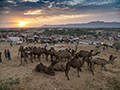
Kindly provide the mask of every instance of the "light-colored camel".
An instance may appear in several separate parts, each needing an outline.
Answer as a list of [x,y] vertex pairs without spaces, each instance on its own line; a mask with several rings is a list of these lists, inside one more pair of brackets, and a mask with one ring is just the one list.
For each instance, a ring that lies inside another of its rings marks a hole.
[[[114,57],[114,55],[110,61],[108,61],[102,58],[94,58],[94,59],[91,59],[92,67],[94,66],[94,64],[101,65],[101,73],[102,73],[102,69],[104,68],[106,70],[107,70],[105,66],[106,64],[109,64],[112,63],[117,57]],[[93,72],[93,71],[92,71]],[[93,73],[94,74],[94,73]]]

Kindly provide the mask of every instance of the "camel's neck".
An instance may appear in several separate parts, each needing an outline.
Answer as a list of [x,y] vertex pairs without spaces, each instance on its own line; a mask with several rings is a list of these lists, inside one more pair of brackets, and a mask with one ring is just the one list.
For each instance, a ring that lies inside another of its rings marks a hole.
[[101,52],[97,52],[94,54],[91,55],[94,56],[99,55],[97,54]]

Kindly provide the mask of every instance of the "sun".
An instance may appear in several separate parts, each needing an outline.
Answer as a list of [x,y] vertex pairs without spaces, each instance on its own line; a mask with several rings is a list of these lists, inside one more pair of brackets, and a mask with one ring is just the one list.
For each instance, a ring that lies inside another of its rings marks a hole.
[[29,23],[26,21],[19,21],[19,22],[18,26],[21,27],[25,27],[26,23],[27,24]]

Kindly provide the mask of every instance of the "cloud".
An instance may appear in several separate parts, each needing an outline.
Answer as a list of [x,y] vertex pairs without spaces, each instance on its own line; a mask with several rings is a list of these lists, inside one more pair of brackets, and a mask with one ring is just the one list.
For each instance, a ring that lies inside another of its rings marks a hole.
[[18,24],[18,22],[14,22],[8,21],[0,21],[1,24]]
[[[9,21],[7,20],[12,21],[12,19],[16,18],[20,18],[21,20],[25,20],[25,17],[27,21],[27,19],[31,19],[31,18],[36,20],[36,17],[39,17],[46,18],[46,16],[48,21],[54,19],[52,20],[59,18],[57,19],[62,19],[62,20],[66,18],[67,19],[71,19],[75,18],[75,16],[84,15],[98,15],[100,17],[101,14],[105,15],[106,18],[108,16],[106,15],[111,15],[112,18],[112,13],[116,14],[117,17],[114,17],[113,15],[113,20],[119,17],[120,13],[120,0],[0,0],[0,20]],[[0,22],[3,23],[5,22]],[[73,18],[72,17],[73,14]],[[45,18],[44,20],[46,20]],[[106,13],[108,14],[105,14]],[[64,17],[65,16],[67,17]]]

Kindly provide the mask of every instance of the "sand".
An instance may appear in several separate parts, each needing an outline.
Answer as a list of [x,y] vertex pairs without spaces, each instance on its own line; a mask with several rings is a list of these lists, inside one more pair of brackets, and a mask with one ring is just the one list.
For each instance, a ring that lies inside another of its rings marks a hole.
[[[70,69],[69,74],[70,80],[67,80],[66,76],[65,78],[65,72],[55,71],[55,76],[51,76],[44,73],[39,72],[35,72],[34,68],[35,68],[36,65],[40,63],[37,59],[32,63],[31,64],[30,59],[26,60],[28,61],[28,64],[26,64],[23,60],[23,63],[21,65],[20,58],[21,57],[17,58],[18,53],[18,49],[20,46],[20,45],[16,45],[14,42],[12,48],[9,43],[10,42],[0,42],[0,52],[2,52],[2,63],[0,63],[0,80],[4,80],[9,78],[12,77],[14,78],[16,74],[20,80],[20,84],[14,86],[20,90],[55,90],[56,87],[56,90],[88,90],[89,88],[92,90],[97,90],[101,88],[109,88],[107,84],[108,80],[108,79],[120,77],[120,51],[116,52],[116,50],[112,48],[109,48],[104,51],[103,51],[101,46],[98,50],[99,51],[101,51],[101,56],[95,56],[92,58],[98,57],[105,58],[107,61],[109,58],[110,54],[114,54],[112,55],[119,57],[114,61],[113,65],[111,64],[106,65],[107,71],[103,70],[103,74],[100,73],[101,67],[96,65],[95,64],[95,69],[93,70],[95,74],[94,77],[88,68],[87,69],[87,64],[86,62],[82,68],[82,71],[84,72],[80,72],[80,77],[77,77],[77,73],[76,69],[72,68]],[[81,45],[79,44],[78,46],[78,50],[76,51],[85,50],[89,51],[92,49],[96,50],[94,45]],[[75,49],[75,44],[56,44],[59,46],[54,46],[54,47],[56,50],[60,50],[60,46],[64,46],[64,49],[69,46],[71,45],[72,49]],[[4,49],[9,49],[10,51],[11,56],[11,60],[9,60],[5,59],[4,53]],[[41,56],[41,61],[44,65],[49,66],[51,62],[49,61],[46,61],[44,57],[43,59]],[[25,43],[21,44],[22,45],[26,47],[26,46],[32,46],[35,44],[31,43],[28,45]],[[40,44],[36,44],[37,48],[39,46],[43,46]],[[47,49],[48,49],[52,46],[48,46]],[[49,59],[50,60],[50,56]]]

